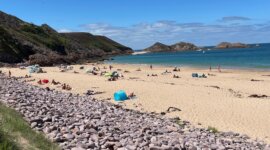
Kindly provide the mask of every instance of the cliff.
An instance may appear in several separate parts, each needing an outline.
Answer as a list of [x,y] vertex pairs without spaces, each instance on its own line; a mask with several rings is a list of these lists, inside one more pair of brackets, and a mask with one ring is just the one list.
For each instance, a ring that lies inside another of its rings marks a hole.
[[110,55],[124,54],[128,54],[132,53],[132,49],[128,47],[122,45],[106,37],[102,36],[97,36],[87,33],[59,33],[52,28],[48,25],[44,24],[40,26],[25,22],[14,16],[12,16],[0,11],[0,62],[5,63],[17,63],[26,62],[30,64],[37,64],[49,66],[50,65],[64,63],[75,63],[79,61],[87,60],[87,61],[104,59],[103,58]]

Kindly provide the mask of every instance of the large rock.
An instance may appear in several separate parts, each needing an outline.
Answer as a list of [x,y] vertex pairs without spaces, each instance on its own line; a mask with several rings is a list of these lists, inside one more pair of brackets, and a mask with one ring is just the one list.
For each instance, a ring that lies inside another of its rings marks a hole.
[[219,44],[216,46],[216,48],[221,49],[236,48],[246,48],[250,47],[246,44],[240,43],[235,43],[223,42]]
[[161,52],[176,51],[180,51],[195,50],[200,49],[197,46],[191,43],[184,42],[180,42],[169,46],[158,42],[153,45],[145,49],[144,50],[144,51],[151,52]]

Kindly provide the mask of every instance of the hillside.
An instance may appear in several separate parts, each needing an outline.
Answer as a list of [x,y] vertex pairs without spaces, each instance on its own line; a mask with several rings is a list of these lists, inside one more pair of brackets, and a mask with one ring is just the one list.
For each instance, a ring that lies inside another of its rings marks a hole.
[[144,50],[144,51],[151,52],[160,52],[175,51],[182,51],[191,50],[195,50],[199,49],[198,47],[191,43],[181,42],[171,45],[169,46],[158,42],[153,45],[145,49]]
[[46,24],[39,26],[29,23],[23,21],[16,17],[12,16],[0,11],[0,62],[9,63],[14,63],[27,62],[31,64],[50,65],[62,63],[74,63],[78,61],[87,60],[96,60],[101,59],[109,55],[122,54],[128,54],[132,52],[132,49],[122,45],[106,37],[100,36],[96,36],[86,33],[64,33],[66,34],[59,33]]

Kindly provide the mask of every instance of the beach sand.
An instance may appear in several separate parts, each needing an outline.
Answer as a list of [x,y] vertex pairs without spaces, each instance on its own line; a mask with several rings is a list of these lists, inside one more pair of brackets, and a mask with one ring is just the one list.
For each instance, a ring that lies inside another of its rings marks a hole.
[[[239,70],[224,70],[220,73],[214,69],[210,72],[208,69],[188,68],[181,68],[181,72],[173,72],[173,67],[155,66],[151,70],[148,65],[135,65],[113,64],[113,70],[121,69],[123,71],[117,71],[124,75],[124,78],[116,81],[109,81],[103,76],[86,74],[84,70],[79,69],[80,65],[75,65],[73,70],[66,72],[60,72],[57,67],[48,67],[42,68],[48,73],[32,74],[33,77],[25,80],[36,79],[36,81],[28,83],[37,85],[37,80],[42,79],[56,80],[60,82],[69,84],[73,89],[68,92],[82,94],[89,90],[104,92],[104,93],[92,96],[100,100],[112,99],[108,101],[114,102],[113,97],[114,92],[120,90],[125,90],[128,94],[132,92],[136,93],[136,98],[126,101],[122,103],[125,107],[137,110],[149,112],[166,112],[169,107],[175,107],[182,110],[165,114],[170,117],[179,117],[183,120],[190,121],[192,124],[204,127],[214,127],[220,131],[232,131],[248,135],[254,139],[257,138],[270,143],[270,97],[266,98],[250,98],[249,96],[253,94],[264,95],[270,96],[270,76],[270,72],[263,71]],[[24,76],[28,74],[28,70],[23,70],[16,68],[0,68],[3,72],[7,73],[10,69],[12,76]],[[194,72],[207,74],[208,78],[192,78],[191,75]],[[102,71],[109,71],[108,64],[98,64]],[[49,84],[40,86],[53,88],[60,90],[57,86]],[[147,74],[157,74],[157,77],[148,77]],[[166,69],[172,73],[161,75]],[[93,65],[89,64],[88,65],[81,65],[89,68]],[[173,78],[174,74],[180,76],[180,78]],[[123,73],[126,69],[130,73]],[[259,80],[261,81],[251,81],[251,79]],[[136,71],[139,67],[142,71]],[[104,65],[108,69],[103,69]],[[73,71],[79,72],[77,75]],[[208,73],[214,76],[208,76]]]

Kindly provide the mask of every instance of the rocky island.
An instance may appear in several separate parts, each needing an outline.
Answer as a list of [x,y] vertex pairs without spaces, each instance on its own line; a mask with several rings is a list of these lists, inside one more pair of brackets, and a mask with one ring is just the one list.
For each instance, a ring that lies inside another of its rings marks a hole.
[[235,43],[223,42],[219,44],[216,46],[216,48],[221,49],[236,48],[246,48],[250,47],[246,44],[240,43]]
[[144,50],[144,51],[149,52],[160,52],[177,51],[182,51],[191,50],[195,50],[200,49],[197,46],[191,43],[184,42],[180,42],[172,45],[166,45],[159,42],[158,42],[153,45],[145,49]]
[[85,60],[89,61],[97,60],[101,60],[105,58],[110,55],[121,54],[128,54],[132,53],[132,49],[128,47],[122,45],[106,37],[93,35],[89,33],[59,33],[48,25],[44,24],[40,26],[25,22],[14,16],[5,13],[0,11],[0,62],[5,63],[18,63],[25,62],[31,64],[39,64],[43,66],[48,66],[56,64],[67,63],[67,64],[74,63]]

